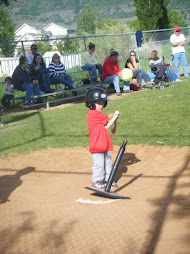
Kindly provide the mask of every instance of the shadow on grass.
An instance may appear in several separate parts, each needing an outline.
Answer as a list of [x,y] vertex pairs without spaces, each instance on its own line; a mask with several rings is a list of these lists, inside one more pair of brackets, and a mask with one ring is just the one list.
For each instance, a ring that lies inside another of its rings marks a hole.
[[23,146],[23,145],[32,143],[39,140],[39,139],[53,136],[55,134],[46,134],[45,126],[44,124],[44,120],[42,116],[41,112],[35,112],[30,114],[29,113],[29,117],[27,113],[26,117],[25,115],[18,116],[20,115],[16,116],[15,116],[14,120],[16,121],[20,121],[27,118],[37,114],[39,116],[40,124],[39,124],[41,127],[41,132],[39,136],[30,140],[24,141],[26,142],[21,142],[21,139],[19,144],[18,144],[3,148],[0,148],[0,151],[6,151],[13,148]]
[[[170,181],[163,196],[162,197],[155,200],[151,201],[152,204],[157,207],[156,211],[153,215],[152,221],[152,225],[150,229],[151,233],[147,236],[144,242],[144,244],[140,253],[147,254],[151,253],[152,254],[155,252],[164,224],[168,210],[168,209],[170,205],[175,203],[176,208],[176,212],[172,213],[176,218],[181,219],[185,217],[190,217],[190,201],[189,196],[185,192],[184,195],[175,195],[174,191],[175,192],[177,188],[177,182],[181,176],[189,170],[190,170],[189,164],[190,162],[190,156],[188,156],[183,166],[178,172],[172,176]],[[189,245],[190,245],[190,234],[188,234],[184,239],[185,243]],[[188,186],[184,186],[182,187],[186,187]]]
[[10,123],[24,120],[36,115],[37,113],[38,115],[42,112],[37,111],[39,112],[33,112],[27,113],[27,112],[24,114],[16,114],[12,116],[11,115],[11,120],[7,121],[9,122],[3,122],[6,124]]
[[20,186],[23,182],[20,178],[22,176],[26,174],[28,174],[34,171],[36,169],[33,167],[29,167],[22,169],[18,171],[13,175],[5,175],[0,177],[0,204],[5,203],[8,201],[10,201],[9,198],[9,197],[16,188]]

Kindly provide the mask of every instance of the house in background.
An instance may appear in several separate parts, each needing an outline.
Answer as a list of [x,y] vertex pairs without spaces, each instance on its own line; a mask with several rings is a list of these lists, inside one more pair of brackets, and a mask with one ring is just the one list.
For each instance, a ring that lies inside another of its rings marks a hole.
[[66,36],[68,33],[68,29],[58,25],[54,24],[55,23],[50,23],[50,24],[43,28],[43,30],[51,32],[52,35],[54,36],[63,37],[61,36]]
[[[17,41],[23,41],[23,44],[26,51],[30,51],[30,48],[33,43],[37,40],[46,39],[52,39],[48,42],[53,46],[54,49],[55,45],[56,41],[57,43],[58,38],[64,38],[68,33],[68,29],[59,25],[52,23],[44,27],[40,30],[37,30],[36,28],[24,23],[22,26],[15,31],[15,40]],[[22,48],[22,43],[20,42],[17,45],[15,54],[17,55],[20,48]]]
[[41,33],[40,32],[40,31],[29,25],[25,23],[22,26],[15,31],[15,39],[18,40],[19,40],[19,38],[24,36],[26,34],[32,34],[36,36],[38,38],[40,38]]

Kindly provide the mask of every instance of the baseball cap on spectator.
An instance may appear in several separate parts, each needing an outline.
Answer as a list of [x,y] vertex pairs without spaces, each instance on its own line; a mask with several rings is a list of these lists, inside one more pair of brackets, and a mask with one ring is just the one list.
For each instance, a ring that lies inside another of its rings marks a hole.
[[181,29],[179,28],[181,27],[178,26],[174,27],[175,32],[176,31],[179,31]]

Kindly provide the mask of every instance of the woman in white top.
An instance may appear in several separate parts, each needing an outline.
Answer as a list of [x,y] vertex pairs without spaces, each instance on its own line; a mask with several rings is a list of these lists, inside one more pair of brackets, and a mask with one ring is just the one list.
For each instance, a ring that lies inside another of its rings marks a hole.
[[83,53],[81,58],[82,62],[82,67],[80,67],[84,70],[89,70],[90,72],[91,81],[94,82],[98,81],[97,80],[97,76],[96,69],[98,69],[100,77],[101,79],[102,75],[102,65],[99,63],[98,62],[94,52],[95,52],[95,45],[93,43],[89,43],[89,50]]

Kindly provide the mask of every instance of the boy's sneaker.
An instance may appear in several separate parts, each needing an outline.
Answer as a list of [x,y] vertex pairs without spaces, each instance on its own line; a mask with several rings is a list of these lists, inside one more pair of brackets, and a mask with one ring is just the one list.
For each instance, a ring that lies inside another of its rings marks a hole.
[[105,187],[105,183],[104,185],[102,181],[98,181],[96,182],[92,182],[92,187],[95,188],[100,189],[104,189]]
[[[119,185],[115,182],[113,182],[111,186],[111,188],[117,188],[118,186]],[[105,181],[105,186],[107,183],[107,181]]]

